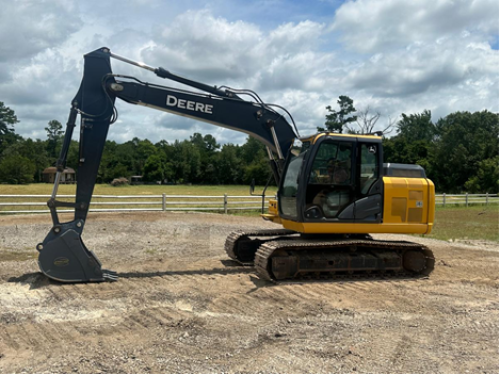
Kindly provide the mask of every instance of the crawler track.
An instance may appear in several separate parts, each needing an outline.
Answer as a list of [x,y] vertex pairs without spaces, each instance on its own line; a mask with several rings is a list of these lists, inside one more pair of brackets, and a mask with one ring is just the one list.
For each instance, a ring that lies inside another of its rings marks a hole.
[[[293,235],[297,235],[297,233],[293,231],[285,229],[262,229],[260,230],[246,231],[240,230],[232,232],[227,238],[225,244],[225,251],[230,258],[244,264],[251,264],[254,262],[255,254],[260,246],[265,242],[277,239],[283,240],[283,238],[290,237]],[[250,238],[252,237],[260,237],[258,238]]]
[[353,278],[367,276],[424,276],[430,274],[434,268],[435,259],[430,249],[422,245],[404,241],[377,241],[364,234],[363,238],[327,239],[308,239],[300,237],[298,233],[286,229],[249,231],[239,230],[231,233],[226,239],[225,248],[227,255],[231,258],[243,264],[254,264],[258,275],[267,280],[299,279],[306,278]]
[[402,241],[384,241],[351,239],[331,241],[306,240],[300,238],[283,241],[272,241],[263,243],[256,253],[254,266],[259,277],[269,280],[297,279],[306,278],[340,278],[366,276],[425,276],[430,274],[434,268],[435,260],[432,252],[425,246],[414,243]]

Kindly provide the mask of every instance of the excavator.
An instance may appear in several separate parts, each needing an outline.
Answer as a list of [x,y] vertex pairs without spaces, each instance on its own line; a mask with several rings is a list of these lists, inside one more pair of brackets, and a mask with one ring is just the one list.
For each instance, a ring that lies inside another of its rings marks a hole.
[[[72,101],[60,155],[56,163],[57,172],[51,196],[47,203],[53,224],[45,239],[36,246],[40,270],[49,278],[63,282],[88,282],[117,281],[118,273],[103,268],[96,255],[84,245],[81,236],[84,228],[109,127],[117,118],[116,99],[246,133],[262,142],[266,148],[272,175],[278,187],[276,199],[270,199],[268,212],[261,215],[264,219],[280,225],[277,229],[249,230],[241,229],[229,234],[225,243],[225,251],[230,258],[242,264],[252,263],[258,276],[263,279],[276,281],[293,279],[383,276],[402,276],[419,277],[429,275],[434,268],[435,259],[431,250],[423,245],[406,241],[376,240],[368,233],[429,234],[433,227],[435,203],[434,183],[426,177],[424,169],[417,165],[383,163],[382,134],[346,134],[323,132],[311,136],[301,137],[290,113],[280,105],[265,103],[253,90],[212,86],[176,75],[161,67],[156,68],[118,55],[103,47],[85,55],[83,76],[79,90]],[[57,200],[59,178],[65,167],[70,143],[78,115],[80,118],[79,161],[75,202]],[[171,87],[145,82],[131,76],[112,73],[111,58],[151,71],[159,77],[178,83]],[[74,209],[74,219],[68,222],[60,222],[57,210],[59,206]]]

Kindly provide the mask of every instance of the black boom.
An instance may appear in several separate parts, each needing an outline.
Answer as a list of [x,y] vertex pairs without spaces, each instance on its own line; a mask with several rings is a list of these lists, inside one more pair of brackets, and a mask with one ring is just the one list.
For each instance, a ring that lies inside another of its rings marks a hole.
[[[210,123],[219,126],[244,132],[263,142],[267,147],[271,168],[278,183],[281,176],[284,158],[297,135],[284,117],[269,105],[262,102],[255,93],[248,90],[237,90],[217,88],[174,75],[163,68],[153,68],[112,54],[108,48],[101,48],[84,56],[84,71],[80,88],[72,103],[62,149],[56,165],[57,173],[53,191],[48,203],[53,223],[53,227],[42,243],[38,244],[39,258],[39,267],[44,274],[53,279],[65,282],[80,282],[117,280],[116,273],[102,269],[99,261],[93,252],[86,248],[81,237],[86,220],[109,127],[116,115],[114,105],[115,99],[119,98],[129,103],[141,105]],[[60,174],[64,171],[70,143],[78,114],[80,115],[80,147],[76,197],[74,202],[64,202],[56,200]],[[161,77],[179,82],[205,92],[205,94],[145,83],[132,77],[120,76],[112,73],[110,61],[111,57],[151,70]],[[64,223],[60,223],[57,211],[57,207],[69,207],[74,209],[74,220]],[[249,94],[255,101],[242,100],[238,94]]]

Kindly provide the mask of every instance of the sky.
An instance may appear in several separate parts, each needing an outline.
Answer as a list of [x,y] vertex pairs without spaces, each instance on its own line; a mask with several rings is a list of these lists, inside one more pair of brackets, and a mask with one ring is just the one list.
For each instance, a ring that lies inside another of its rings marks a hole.
[[[46,139],[46,124],[53,119],[66,123],[71,101],[78,89],[82,77],[83,55],[106,45],[116,54],[156,67],[160,66],[176,74],[212,85],[252,89],[266,102],[284,106],[291,112],[302,136],[315,133],[318,126],[323,126],[328,104],[335,108],[339,95],[351,96],[357,110],[380,114],[379,127],[398,120],[402,113],[410,114],[431,110],[434,121],[456,111],[499,111],[499,5],[497,0],[361,0],[351,1],[329,0],[292,1],[278,0],[261,1],[227,0],[206,1],[194,0],[172,1],[151,0],[83,1],[52,0],[1,0],[0,23],[0,101],[15,111],[20,122],[15,125],[16,132],[24,137]],[[136,137],[154,142],[188,139],[195,132],[214,135],[219,143],[243,144],[247,138],[245,134],[174,115],[117,101],[119,120],[111,127],[108,138],[121,144]],[[132,75],[144,81],[171,86],[171,82],[160,79],[152,73],[112,59],[113,73]]]

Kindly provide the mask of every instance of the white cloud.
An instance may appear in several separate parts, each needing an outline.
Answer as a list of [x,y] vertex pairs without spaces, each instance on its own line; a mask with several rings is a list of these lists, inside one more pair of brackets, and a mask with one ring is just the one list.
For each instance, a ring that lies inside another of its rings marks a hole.
[[489,48],[485,50],[481,44],[470,43],[464,48],[454,40],[449,40],[443,43],[416,44],[403,49],[377,55],[375,59],[369,59],[351,70],[345,78],[345,82],[347,86],[372,92],[375,96],[393,96],[403,98],[441,88],[464,84],[470,81],[476,81],[486,74],[494,78],[497,71],[498,54]]
[[[397,118],[402,112],[411,113],[432,109],[435,118],[460,110],[498,110],[498,51],[490,48],[491,36],[498,32],[498,3],[489,1],[428,1],[362,0],[343,3],[338,9],[331,25],[324,24],[325,16],[292,22],[286,20],[267,28],[254,21],[224,18],[208,8],[196,7],[190,9],[179,3],[173,8],[164,2],[146,3],[138,0],[120,9],[117,15],[110,16],[110,5],[105,2],[91,2],[85,5],[61,2],[17,2],[19,9],[7,2],[0,16],[0,29],[5,33],[18,23],[23,37],[39,34],[32,42],[17,35],[6,39],[0,50],[0,100],[15,110],[21,122],[15,128],[24,136],[44,137],[46,123],[53,119],[65,122],[71,100],[78,90],[83,68],[83,54],[106,45],[116,53],[153,66],[162,66],[174,73],[212,85],[224,85],[255,90],[263,100],[284,106],[292,113],[302,134],[314,133],[323,123],[327,105],[334,105],[339,95],[349,95],[358,109],[368,106],[386,116]],[[111,127],[109,137],[122,143],[134,137],[148,138],[153,142],[188,138],[195,131],[214,134],[219,142],[244,143],[244,134],[149,109],[118,102],[120,121]],[[140,80],[172,86],[180,85],[156,77],[150,72],[113,60],[113,72],[137,76]],[[38,12],[46,22],[30,22]],[[18,51],[14,51],[17,43],[22,43]]]
[[487,35],[498,34],[499,27],[498,23],[499,5],[497,0],[426,0],[412,1],[390,0],[359,0],[348,2],[339,8],[332,25],[332,29],[341,32],[345,48],[353,49],[359,52],[370,53],[383,51],[387,49],[404,47],[415,42],[432,42],[441,37],[448,35],[456,35],[465,30],[474,33],[478,32]]
[[81,27],[82,21],[75,13],[74,3],[69,1],[55,1],[45,2],[24,0],[22,1],[3,1],[0,16],[0,33],[3,37],[0,46],[0,62],[5,61],[13,62],[24,58],[28,58],[66,40],[68,36],[76,31]]

